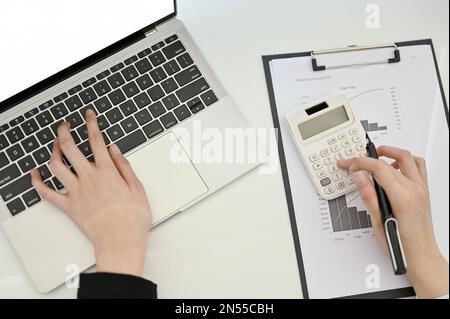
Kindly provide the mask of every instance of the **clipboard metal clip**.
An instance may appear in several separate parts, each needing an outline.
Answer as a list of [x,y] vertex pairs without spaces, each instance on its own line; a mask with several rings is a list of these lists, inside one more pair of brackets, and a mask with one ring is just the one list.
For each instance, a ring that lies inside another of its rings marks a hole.
[[[400,52],[396,44],[388,44],[386,45],[358,46],[351,46],[344,48],[316,51],[311,51],[312,65],[314,71],[323,71],[332,69],[349,68],[347,67],[365,66],[382,64],[397,63],[401,61]],[[373,61],[353,63],[349,64],[335,65],[319,65],[317,59],[318,56],[329,55],[334,54],[355,52],[373,50],[384,49],[388,48],[393,48],[393,57],[386,60]]]

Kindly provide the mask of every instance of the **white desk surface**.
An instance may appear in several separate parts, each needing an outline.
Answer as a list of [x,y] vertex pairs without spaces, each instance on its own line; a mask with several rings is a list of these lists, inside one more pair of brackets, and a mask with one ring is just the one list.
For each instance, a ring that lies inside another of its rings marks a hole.
[[[449,2],[445,0],[373,0],[369,1],[353,0],[330,1],[326,0],[179,0],[179,15],[225,86],[252,124],[257,127],[272,127],[272,121],[261,57],[265,55],[344,46],[350,44],[368,44],[427,38],[433,38],[448,100],[449,68],[449,33]],[[298,298],[302,296],[299,275],[281,173],[263,175],[253,172],[217,194],[151,232],[146,276],[158,284],[160,298]],[[0,298],[74,298],[77,291],[62,287],[47,295],[41,295],[32,286],[6,240],[4,234],[0,232]],[[381,29],[366,29],[366,4],[378,4],[381,10]]]

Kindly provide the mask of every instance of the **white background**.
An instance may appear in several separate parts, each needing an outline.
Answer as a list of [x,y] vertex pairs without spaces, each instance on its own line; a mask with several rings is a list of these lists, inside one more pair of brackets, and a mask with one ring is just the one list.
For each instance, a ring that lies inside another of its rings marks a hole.
[[[78,0],[74,1],[60,0],[14,0],[0,2],[0,49],[2,53],[0,61],[0,70],[3,75],[0,79],[0,101],[5,99],[98,51],[166,16],[174,11],[173,0],[134,0],[125,2],[120,0]],[[23,72],[28,70],[33,70],[24,77]]]
[[[261,59],[261,55],[334,47],[352,44],[368,44],[433,37],[448,98],[448,15],[449,5],[447,0],[379,0],[375,1],[353,0],[330,1],[322,0],[181,0],[179,4],[179,14],[221,80],[253,125],[259,127],[272,127],[272,121]],[[159,284],[159,297],[206,298],[222,297],[247,298],[301,298],[301,289],[281,173],[264,176],[255,171],[229,187],[151,232],[146,276]],[[61,288],[49,295],[38,295],[26,277],[3,235],[0,232],[0,297],[75,297],[76,291]],[[371,3],[379,4],[381,11],[381,29],[367,29],[365,7]]]

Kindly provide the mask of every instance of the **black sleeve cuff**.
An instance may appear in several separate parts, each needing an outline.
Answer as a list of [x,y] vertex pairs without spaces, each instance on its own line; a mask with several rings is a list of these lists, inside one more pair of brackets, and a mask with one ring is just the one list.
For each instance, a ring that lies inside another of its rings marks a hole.
[[127,275],[103,273],[94,273],[92,274],[82,274],[80,278],[80,287],[78,291],[78,298],[81,299],[157,299],[157,286],[153,283],[142,278]]

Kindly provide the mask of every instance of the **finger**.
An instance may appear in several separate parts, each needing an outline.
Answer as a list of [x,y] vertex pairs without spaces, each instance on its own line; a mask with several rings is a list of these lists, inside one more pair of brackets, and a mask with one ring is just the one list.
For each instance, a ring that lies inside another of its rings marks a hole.
[[55,139],[53,144],[53,148],[51,158],[49,164],[50,169],[53,173],[69,192],[74,186],[77,182],[77,178],[72,172],[66,165],[63,161],[63,155],[62,151],[60,147],[59,139]]
[[66,199],[65,195],[61,194],[50,188],[43,182],[40,172],[36,169],[31,171],[32,185],[40,195],[44,199],[61,209],[64,210],[66,206]]
[[70,123],[63,123],[58,129],[59,145],[63,153],[67,159],[72,165],[79,176],[84,172],[89,170],[92,168],[90,163],[81,152],[77,146],[70,132]]
[[403,175],[416,182],[422,181],[417,165],[413,157],[409,151],[397,148],[387,146],[383,146],[378,148],[378,152],[379,156],[384,156],[396,160],[398,163],[399,168]]
[[87,126],[89,142],[95,159],[95,164],[107,163],[111,163],[111,158],[108,152],[101,132],[99,128],[98,122],[94,111],[91,109],[86,110],[86,126]]
[[395,193],[399,186],[399,182],[393,169],[390,165],[383,161],[370,158],[358,158],[354,159],[340,161],[338,163],[338,167],[345,170],[349,170],[354,172],[359,171],[365,171],[371,173],[380,186],[385,189],[389,193]]
[[419,173],[424,183],[428,183],[428,179],[427,164],[425,159],[421,157],[414,157]]
[[136,176],[128,160],[125,158],[117,145],[114,144],[110,146],[110,155],[116,167],[121,175],[125,181],[129,186],[136,186],[140,184],[140,182]]

